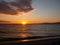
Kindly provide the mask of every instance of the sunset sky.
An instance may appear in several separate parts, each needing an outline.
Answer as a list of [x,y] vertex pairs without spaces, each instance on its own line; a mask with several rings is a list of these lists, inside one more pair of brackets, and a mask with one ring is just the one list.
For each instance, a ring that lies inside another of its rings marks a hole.
[[[30,23],[38,23],[51,22],[60,22],[60,0],[32,0],[32,5],[31,3],[32,7],[33,8],[35,8],[30,11],[25,13],[24,12],[20,13],[18,10],[18,14],[11,15],[11,14],[0,13],[0,23],[10,23],[8,22],[13,23],[21,23],[23,21]],[[13,0],[4,0],[7,2],[11,2],[15,0]],[[0,2],[1,2],[1,1],[0,0]],[[0,4],[0,6],[1,6],[1,5]],[[1,10],[1,7],[0,9]],[[0,12],[1,12],[2,11],[0,11]],[[8,11],[7,10],[7,12],[8,12]]]

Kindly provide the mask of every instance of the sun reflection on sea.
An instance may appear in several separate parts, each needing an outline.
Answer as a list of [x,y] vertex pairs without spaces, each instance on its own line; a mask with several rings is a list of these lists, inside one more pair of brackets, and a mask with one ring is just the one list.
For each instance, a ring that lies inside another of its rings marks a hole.
[[21,31],[19,35],[21,39],[22,38],[25,38],[30,36],[31,35],[28,31],[28,28],[26,24],[25,23],[24,21],[21,26],[22,26],[20,30]]
[[25,33],[21,33],[20,36],[21,38],[25,38],[29,36],[30,34]]
[[29,42],[31,40],[21,40],[21,42]]

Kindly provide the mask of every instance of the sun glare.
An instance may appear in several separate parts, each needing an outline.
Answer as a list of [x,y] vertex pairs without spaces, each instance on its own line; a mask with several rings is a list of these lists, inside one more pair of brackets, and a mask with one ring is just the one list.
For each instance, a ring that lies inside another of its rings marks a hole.
[[22,23],[23,25],[27,24],[27,22],[23,21]]

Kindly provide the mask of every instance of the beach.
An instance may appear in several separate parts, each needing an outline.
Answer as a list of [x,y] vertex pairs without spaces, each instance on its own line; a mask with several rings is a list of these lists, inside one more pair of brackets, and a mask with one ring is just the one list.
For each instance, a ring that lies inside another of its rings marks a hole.
[[7,41],[0,42],[0,45],[60,45],[60,37],[58,38],[59,37],[54,37],[52,38],[43,38],[35,40],[19,40]]

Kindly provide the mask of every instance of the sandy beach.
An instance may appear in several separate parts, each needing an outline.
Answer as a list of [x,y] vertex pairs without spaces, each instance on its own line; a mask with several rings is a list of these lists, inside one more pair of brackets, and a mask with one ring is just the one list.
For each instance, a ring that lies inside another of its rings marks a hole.
[[42,38],[32,39],[28,40],[30,39],[23,40],[25,39],[21,40],[20,38],[20,40],[16,38],[17,39],[11,39],[13,40],[12,42],[9,38],[10,41],[3,41],[1,42],[0,40],[0,45],[60,45],[60,37],[54,37],[52,38]]

